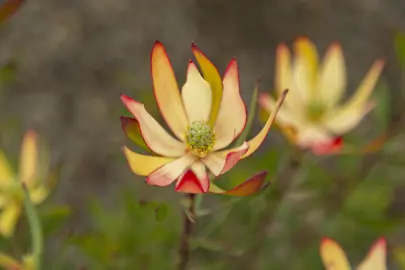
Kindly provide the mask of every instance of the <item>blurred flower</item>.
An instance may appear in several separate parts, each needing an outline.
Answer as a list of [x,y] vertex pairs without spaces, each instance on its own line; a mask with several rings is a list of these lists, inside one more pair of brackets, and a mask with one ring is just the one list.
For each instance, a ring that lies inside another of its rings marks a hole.
[[0,3],[0,23],[4,22],[4,21],[10,17],[19,9],[21,5],[25,0],[1,0]]
[[23,262],[20,262],[8,255],[3,253],[0,253],[0,265],[2,269],[9,270],[32,270],[34,269],[33,265],[33,259],[32,255],[27,255],[23,256],[22,261]]
[[[206,167],[213,175],[218,176],[228,171],[241,159],[248,157],[260,146],[267,134],[287,91],[282,94],[277,106],[261,131],[253,139],[246,141],[241,145],[225,150],[244,130],[247,119],[246,107],[240,95],[238,68],[236,60],[232,59],[229,64],[222,80],[216,68],[200,50],[193,43],[192,50],[199,64],[204,76],[202,77],[197,67],[191,60],[188,65],[186,81],[180,92],[170,61],[164,48],[160,42],[156,42],[151,53],[151,69],[155,98],[161,113],[164,119],[176,138],[165,131],[162,127],[146,110],[144,105],[124,95],[121,96],[122,101],[135,118],[121,117],[122,128],[129,138],[139,145],[139,140],[143,141],[151,151],[157,154],[157,156],[142,155],[134,152],[125,147],[123,149],[130,167],[136,175],[147,176],[146,181],[149,185],[167,186],[177,180],[175,190],[188,193],[204,193],[209,192],[224,193],[211,184]],[[255,177],[264,178],[262,174]]]
[[37,133],[31,130],[26,133],[23,139],[20,156],[19,170],[18,174],[13,171],[3,152],[0,150],[0,207],[1,211],[0,216],[0,234],[6,237],[12,236],[23,207],[24,195],[21,185],[23,183],[25,184],[29,192],[31,200],[35,204],[40,204],[47,197],[50,192],[51,187],[44,181],[42,181],[39,171],[39,165],[38,156],[38,148]]
[[[321,243],[320,248],[320,253],[323,263],[327,270],[350,270],[351,268],[349,263],[344,252],[338,244],[333,240],[328,238],[324,238]],[[355,270],[386,270],[386,240],[383,238],[379,238],[373,245],[371,249],[366,257]]]
[[[346,87],[346,75],[344,57],[340,46],[337,42],[329,46],[321,66],[318,57],[318,53],[314,44],[306,38],[298,38],[294,44],[294,57],[292,62],[289,50],[285,44],[279,45],[276,55],[276,65],[275,82],[278,95],[286,88],[290,89],[290,93],[276,119],[276,123],[291,142],[305,148],[311,149],[314,153],[321,154],[335,153],[339,151],[342,145],[341,136],[356,127],[363,118],[376,105],[369,98],[377,81],[383,67],[383,61],[379,60],[375,62],[352,97],[342,105],[341,101]],[[276,102],[269,94],[262,94],[259,99],[260,106],[269,113],[276,108]]]

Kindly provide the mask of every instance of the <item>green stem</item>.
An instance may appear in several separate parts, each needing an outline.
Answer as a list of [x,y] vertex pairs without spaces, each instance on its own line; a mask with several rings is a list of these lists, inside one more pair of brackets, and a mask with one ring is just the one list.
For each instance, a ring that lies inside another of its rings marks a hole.
[[40,270],[41,268],[42,257],[43,249],[43,234],[40,220],[37,213],[35,208],[30,198],[29,193],[25,184],[21,184],[24,191],[24,204],[26,211],[27,216],[30,229],[32,245],[32,253],[34,261],[34,270]]

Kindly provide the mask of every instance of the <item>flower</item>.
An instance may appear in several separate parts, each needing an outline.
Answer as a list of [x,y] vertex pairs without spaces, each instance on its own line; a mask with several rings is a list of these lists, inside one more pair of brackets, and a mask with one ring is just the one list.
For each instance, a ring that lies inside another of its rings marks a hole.
[[[318,53],[314,44],[306,38],[298,38],[293,45],[295,54],[292,63],[288,48],[284,43],[277,47],[276,60],[275,85],[278,94],[282,93],[283,89],[288,88],[290,92],[276,119],[276,123],[282,130],[289,140],[303,148],[309,149],[318,154],[336,153],[342,148],[341,136],[356,127],[362,119],[375,105],[369,98],[381,72],[384,64],[382,60],[377,60],[371,68],[352,97],[345,103],[341,103],[346,85],[345,63],[343,54],[339,43],[334,43],[328,47],[321,66],[318,57]],[[276,101],[268,94],[262,94],[259,98],[259,104],[265,111],[270,112],[276,108]]]
[[4,253],[0,253],[0,266],[7,270],[32,270],[34,269],[33,262],[33,256],[30,254],[24,255],[22,258],[22,262],[17,261],[17,260],[10,256]]
[[50,192],[50,186],[43,181],[39,181],[41,177],[40,172],[39,164],[38,141],[38,136],[36,132],[30,129],[25,135],[23,139],[20,156],[19,170],[18,174],[13,171],[3,152],[0,150],[0,210],[0,233],[5,237],[9,237],[13,235],[19,217],[20,217],[23,206],[24,195],[21,184],[24,183],[28,189],[32,202],[37,205],[41,203],[46,199]]
[[10,17],[18,10],[25,0],[4,0],[0,5],[0,23],[4,22],[6,20]]
[[[214,176],[218,176],[228,171],[241,159],[248,157],[260,146],[267,134],[286,93],[282,95],[274,112],[268,119],[262,130],[252,139],[242,144],[225,150],[241,133],[244,129],[247,118],[246,108],[239,91],[239,79],[237,61],[233,58],[229,64],[222,80],[216,68],[194,43],[191,49],[198,62],[204,76],[202,77],[196,65],[190,60],[188,65],[186,81],[180,93],[170,61],[163,45],[158,41],[154,44],[151,56],[151,69],[155,99],[165,121],[173,133],[175,138],[166,131],[162,127],[147,111],[142,104],[125,95],[120,96],[122,101],[129,111],[133,114],[135,118],[121,117],[122,128],[129,138],[138,143],[141,138],[145,145],[157,155],[151,156],[136,153],[124,146],[123,150],[132,172],[141,176],[146,176],[146,184],[158,186],[167,186],[177,180],[175,187],[176,191],[188,193],[205,193],[209,191],[216,193],[225,193],[214,187],[210,181],[207,168]],[[264,179],[263,173],[250,179]],[[241,184],[242,188],[247,185]]]
[[[320,249],[320,253],[323,263],[327,270],[350,270],[351,268],[349,263],[344,252],[338,244],[334,240],[325,237],[321,242]],[[379,238],[373,245],[371,249],[366,257],[360,264],[356,269],[359,270],[386,270],[386,240],[383,238]]]

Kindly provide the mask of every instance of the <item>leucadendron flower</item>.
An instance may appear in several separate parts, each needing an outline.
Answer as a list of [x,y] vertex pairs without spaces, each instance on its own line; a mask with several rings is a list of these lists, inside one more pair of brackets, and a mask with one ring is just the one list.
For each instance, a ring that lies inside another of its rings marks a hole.
[[320,255],[326,270],[348,270],[352,269],[361,270],[387,270],[386,261],[386,240],[383,238],[378,239],[373,245],[371,249],[366,257],[356,268],[352,268],[346,257],[345,253],[339,245],[333,240],[329,238],[324,238],[321,243],[320,248]]
[[23,190],[21,184],[25,184],[30,195],[31,201],[36,205],[42,203],[47,197],[51,190],[51,186],[55,183],[47,183],[41,176],[42,173],[40,169],[44,169],[45,164],[39,162],[38,135],[35,131],[31,130],[25,134],[22,143],[19,166],[19,171],[15,173],[2,151],[0,151],[0,234],[7,238],[12,236],[23,208],[24,196]]
[[23,256],[22,260],[20,261],[6,254],[2,253],[0,253],[0,265],[2,269],[9,270],[34,270],[33,256],[31,254]]
[[201,51],[193,43],[192,50],[203,73],[203,77],[197,67],[191,60],[188,65],[186,80],[180,92],[169,58],[161,42],[156,42],[151,53],[151,69],[155,99],[165,121],[173,133],[174,137],[170,134],[148,113],[143,104],[136,101],[125,95],[121,96],[122,101],[135,118],[121,117],[121,121],[124,132],[135,142],[143,141],[146,146],[157,155],[152,156],[135,153],[126,147],[123,149],[129,165],[134,174],[146,177],[146,183],[158,186],[167,186],[176,181],[175,190],[187,193],[204,193],[208,192],[245,195],[240,189],[247,190],[263,180],[263,174],[258,174],[247,183],[243,183],[230,193],[219,189],[211,183],[207,169],[216,177],[230,170],[239,160],[247,157],[256,151],[267,135],[287,91],[282,94],[275,108],[261,131],[252,139],[244,142],[240,145],[227,149],[241,133],[244,129],[247,119],[246,107],[240,95],[238,68],[236,59],[231,60],[222,79],[215,67]]
[[[356,127],[368,112],[373,109],[375,103],[369,99],[378,79],[384,64],[382,60],[377,60],[368,72],[356,91],[347,102],[342,102],[347,82],[344,57],[339,43],[333,43],[327,50],[322,63],[320,63],[318,53],[314,44],[306,38],[298,38],[294,44],[294,56],[292,60],[288,47],[284,44],[279,45],[276,52],[275,85],[278,96],[285,88],[291,89],[288,96],[276,119],[276,123],[291,142],[305,149],[309,149],[318,154],[325,154],[339,151],[342,145],[341,136]],[[276,100],[268,94],[260,94],[259,101],[261,108],[268,112],[275,110],[276,106]]]

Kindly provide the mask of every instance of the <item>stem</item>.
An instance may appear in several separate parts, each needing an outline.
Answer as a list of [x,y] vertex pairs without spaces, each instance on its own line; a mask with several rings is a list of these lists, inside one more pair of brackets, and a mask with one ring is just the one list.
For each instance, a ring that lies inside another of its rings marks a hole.
[[32,253],[34,260],[34,270],[41,270],[41,262],[43,250],[43,235],[40,220],[38,216],[35,208],[31,201],[29,193],[25,184],[22,184],[23,189],[25,198],[24,199],[24,204],[26,211],[27,216],[30,229],[32,245]]
[[293,185],[293,181],[302,164],[303,153],[301,149],[293,146],[293,151],[288,160],[288,162],[285,166],[275,177],[276,183],[273,187],[272,191],[265,194],[265,199],[270,208],[261,214],[256,229],[255,228],[256,234],[252,237],[254,237],[253,245],[246,252],[245,256],[250,259],[248,265],[244,266],[240,269],[247,269],[246,267],[253,269],[258,269],[259,262],[260,248],[265,242],[269,233],[269,229],[273,226],[278,207],[282,202],[288,192]]
[[191,219],[190,214],[194,219],[196,215],[195,212],[195,207],[196,199],[195,194],[187,194],[187,196],[189,200],[189,207],[186,211],[188,210],[189,211],[188,215],[186,212],[184,213],[183,222],[183,231],[181,236],[181,240],[179,253],[180,257],[180,261],[179,265],[178,270],[186,270],[189,259],[190,251],[189,243],[190,239],[192,233],[193,225],[195,221]]

